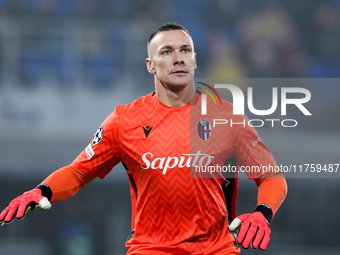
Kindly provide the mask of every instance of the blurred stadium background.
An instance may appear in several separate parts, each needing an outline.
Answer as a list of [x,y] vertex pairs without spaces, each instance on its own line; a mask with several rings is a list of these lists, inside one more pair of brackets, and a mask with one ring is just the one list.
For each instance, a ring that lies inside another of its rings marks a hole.
[[[320,78],[318,86],[313,88],[311,107],[314,119],[307,119],[300,128],[288,131],[281,128],[273,130],[261,129],[259,132],[279,163],[339,163],[340,128],[339,119],[340,71],[340,0],[288,0],[284,1],[258,0],[184,0],[161,1],[153,0],[0,0],[0,207],[4,209],[12,198],[33,187],[53,171],[71,162],[86,146],[100,124],[116,105],[126,103],[154,90],[153,77],[145,71],[146,37],[158,26],[168,21],[176,21],[187,27],[194,38],[197,55],[198,66],[196,77],[213,78]],[[38,211],[28,215],[25,220],[0,228],[0,255],[63,255],[122,254],[126,252],[124,242],[130,231],[131,212],[129,186],[123,168],[119,165],[106,179],[94,181],[81,191],[76,196],[55,204],[50,212]],[[340,226],[338,198],[340,194],[339,175],[329,175],[329,178],[288,178],[289,190],[287,199],[276,216],[272,224],[272,241],[266,254],[281,255],[340,254]],[[237,210],[242,213],[253,209],[256,196],[256,187],[252,182],[242,180]],[[241,254],[265,254],[260,251],[247,250]]]

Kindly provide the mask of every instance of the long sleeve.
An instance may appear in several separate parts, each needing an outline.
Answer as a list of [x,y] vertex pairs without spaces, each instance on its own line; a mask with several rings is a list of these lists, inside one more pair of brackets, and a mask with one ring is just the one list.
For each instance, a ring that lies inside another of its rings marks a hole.
[[71,165],[66,166],[57,170],[47,177],[41,184],[45,184],[49,186],[52,191],[52,195],[51,202],[54,202],[62,200],[74,195],[84,186],[97,177],[83,172],[75,167],[71,163]]
[[284,200],[285,200],[287,193],[288,190],[286,181],[282,173],[271,173],[267,175],[266,175],[261,178],[255,179],[256,184],[258,187],[258,204],[266,204],[270,206],[272,210],[274,215],[276,211],[277,211]]

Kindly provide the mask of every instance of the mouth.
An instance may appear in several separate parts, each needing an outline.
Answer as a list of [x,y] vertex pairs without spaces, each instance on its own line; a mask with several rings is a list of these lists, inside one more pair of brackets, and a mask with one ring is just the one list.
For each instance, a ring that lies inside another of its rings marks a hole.
[[189,72],[182,70],[176,70],[178,71],[173,71],[172,74],[178,74],[181,75],[186,74]]

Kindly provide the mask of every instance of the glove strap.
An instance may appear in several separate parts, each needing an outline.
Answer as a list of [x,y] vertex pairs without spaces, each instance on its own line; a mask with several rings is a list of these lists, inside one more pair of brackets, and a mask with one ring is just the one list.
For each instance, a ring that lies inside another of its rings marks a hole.
[[270,206],[266,204],[261,204],[257,205],[254,211],[256,212],[257,211],[262,213],[266,219],[268,223],[268,226],[271,221],[273,217],[273,212]]
[[41,190],[42,192],[42,196],[44,196],[50,201],[52,197],[53,193],[50,187],[46,184],[41,184],[36,187],[36,188]]

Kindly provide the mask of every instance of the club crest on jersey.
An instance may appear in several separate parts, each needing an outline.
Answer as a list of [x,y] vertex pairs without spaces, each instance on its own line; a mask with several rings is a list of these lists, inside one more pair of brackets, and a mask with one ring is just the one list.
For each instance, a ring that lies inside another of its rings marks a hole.
[[200,119],[198,122],[196,130],[198,135],[199,136],[201,140],[205,141],[209,139],[211,136],[212,131],[212,127],[210,123],[207,119]]
[[102,140],[103,134],[103,130],[101,126],[100,126],[96,132],[95,133],[92,139],[92,143],[93,145],[97,145]]

